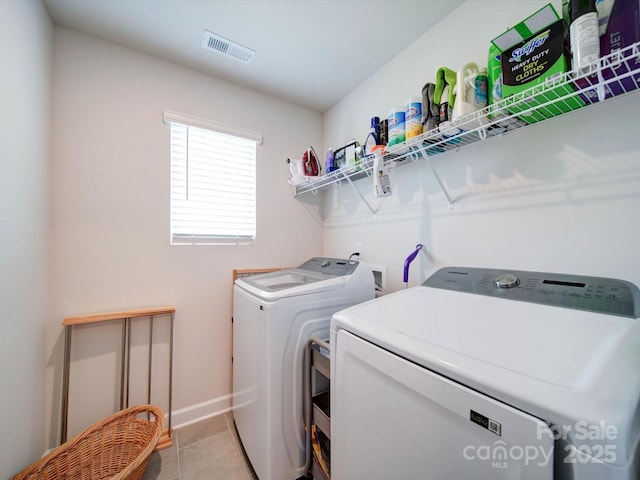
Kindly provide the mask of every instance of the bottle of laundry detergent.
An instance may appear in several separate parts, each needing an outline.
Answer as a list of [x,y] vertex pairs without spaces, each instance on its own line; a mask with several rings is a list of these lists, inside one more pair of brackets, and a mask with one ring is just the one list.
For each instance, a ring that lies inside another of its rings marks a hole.
[[379,141],[380,121],[379,117],[372,117],[369,132],[364,143],[364,155],[370,155],[373,151],[375,146],[379,145]]
[[[461,68],[457,73],[456,88],[456,98],[452,114],[452,119],[456,120],[479,110],[487,106],[487,99],[488,83],[486,70],[480,71],[476,63],[468,63]],[[476,118],[460,126],[467,131],[480,125]]]
[[486,68],[480,68],[478,73],[475,78],[474,97],[474,105],[479,109],[485,108],[488,104],[488,73]]

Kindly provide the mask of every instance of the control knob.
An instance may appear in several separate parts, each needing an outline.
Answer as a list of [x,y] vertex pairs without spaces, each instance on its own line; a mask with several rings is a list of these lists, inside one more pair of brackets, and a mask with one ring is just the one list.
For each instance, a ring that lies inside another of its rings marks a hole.
[[493,282],[495,287],[501,289],[505,289],[512,288],[518,286],[520,282],[517,276],[510,273],[503,273],[496,277]]

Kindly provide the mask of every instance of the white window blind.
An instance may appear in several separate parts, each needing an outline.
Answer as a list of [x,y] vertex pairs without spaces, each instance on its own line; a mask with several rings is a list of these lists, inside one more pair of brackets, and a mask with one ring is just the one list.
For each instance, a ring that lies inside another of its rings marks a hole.
[[165,114],[165,122],[169,123],[171,128],[171,244],[248,244],[255,242],[256,228],[256,137],[250,139],[204,128],[174,121]]

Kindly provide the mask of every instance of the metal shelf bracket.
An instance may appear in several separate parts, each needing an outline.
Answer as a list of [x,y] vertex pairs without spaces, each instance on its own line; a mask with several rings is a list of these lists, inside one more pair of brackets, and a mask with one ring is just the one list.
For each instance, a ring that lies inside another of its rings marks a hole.
[[348,182],[352,188],[359,196],[369,209],[374,216],[377,212],[377,209],[374,210],[374,209],[371,205],[358,189],[355,185],[353,181],[351,180],[350,176],[343,172],[343,176]]
[[442,180],[437,172],[434,167],[431,158],[425,152],[424,154],[425,160],[433,175],[439,185],[441,190],[445,197],[447,201],[449,210],[452,211],[454,207],[454,203],[449,194]]

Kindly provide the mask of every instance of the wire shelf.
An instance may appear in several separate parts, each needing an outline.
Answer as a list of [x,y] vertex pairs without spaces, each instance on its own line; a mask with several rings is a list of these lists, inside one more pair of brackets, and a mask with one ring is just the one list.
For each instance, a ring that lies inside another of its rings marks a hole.
[[[518,129],[632,92],[640,87],[640,41],[601,58],[582,71],[574,70],[547,79],[541,83],[475,112],[442,124],[437,128],[402,143],[387,148],[384,155],[384,164],[406,165],[438,154],[457,149],[497,135],[503,135]],[[343,168],[325,175],[313,178],[293,187],[295,197],[309,192],[316,193],[333,185],[339,185],[345,181],[351,182],[372,174],[374,156],[370,155],[360,159],[355,167]],[[433,167],[432,170],[452,208],[452,202]]]

